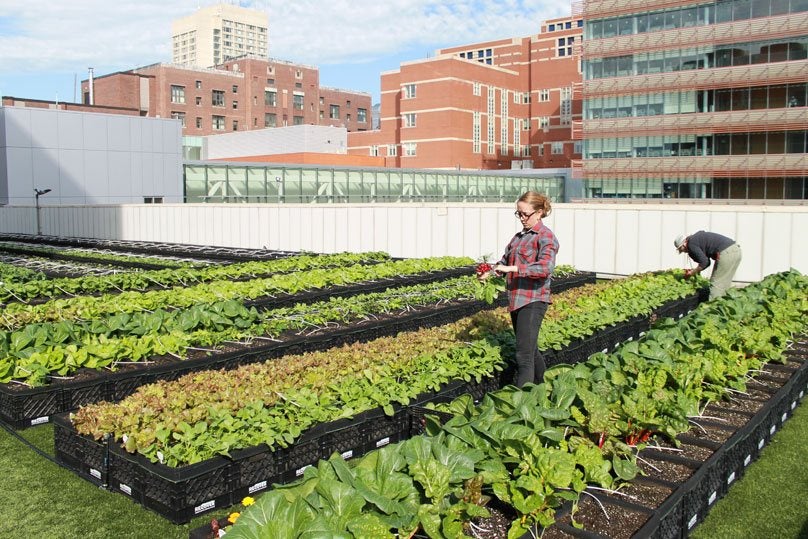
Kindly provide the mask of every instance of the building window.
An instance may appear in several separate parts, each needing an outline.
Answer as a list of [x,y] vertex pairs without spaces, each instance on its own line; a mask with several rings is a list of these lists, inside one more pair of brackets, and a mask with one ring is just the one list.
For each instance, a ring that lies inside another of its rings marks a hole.
[[171,90],[171,103],[185,104],[185,90],[184,86],[171,85],[170,92]]
[[582,152],[582,141],[574,141],[574,145],[573,152],[575,154],[581,154]]
[[214,130],[224,130],[225,128],[225,117],[223,116],[214,115],[213,117],[212,115],[212,126]]
[[539,91],[539,101],[542,102],[548,102],[550,99],[550,93],[549,89],[543,89]]
[[416,156],[417,144],[415,143],[405,143],[403,144],[404,150],[404,155],[408,157]]
[[387,146],[387,155],[391,157],[397,156],[397,145],[393,144]]
[[293,116],[293,125],[302,125],[304,120],[304,117],[302,116]]
[[481,96],[481,84],[478,82],[474,82],[473,85],[473,95],[476,96]]
[[232,93],[238,93],[238,87],[237,85],[233,85],[232,88]]
[[196,117],[196,128],[198,129],[202,129],[202,118],[200,117]]
[[201,89],[202,87],[202,82],[201,80],[197,80],[196,79],[195,84],[196,89]]
[[540,156],[544,156],[544,146],[543,144],[539,144],[537,147],[537,155]]
[[293,97],[293,106],[295,110],[303,110],[304,108],[304,95],[294,94]]
[[295,88],[300,89],[302,89],[302,83],[298,82],[296,83],[295,84]]
[[403,115],[404,122],[404,127],[415,127],[416,125],[416,114],[414,113],[407,113]]
[[302,71],[300,70],[296,70],[295,77],[295,78],[300,79],[302,79],[303,75]]
[[529,130],[530,128],[530,120],[529,118],[525,118],[523,119],[522,120],[522,130]]
[[275,79],[273,78],[267,78],[266,81],[267,84],[270,85],[274,85],[275,83]]
[[238,120],[233,120],[232,125],[232,129],[233,131],[237,131],[238,129]]
[[416,96],[416,85],[414,84],[406,84],[403,88],[404,94],[404,98],[410,99],[411,98],[415,98]]
[[358,108],[357,111],[357,122],[364,123],[368,122],[367,121],[367,110],[363,108]]
[[232,103],[232,107],[234,110],[238,109],[238,101],[234,100]]
[[163,197],[161,196],[148,196],[144,197],[144,203],[147,204],[159,204],[163,203]]
[[351,115],[352,114],[348,113],[346,115],[346,122],[350,122],[351,120]]
[[481,153],[481,113],[478,111],[474,111],[473,114],[472,139],[473,145],[473,153],[477,154]]
[[224,95],[224,91],[220,90],[212,90],[212,105],[215,106],[224,107],[225,105]]
[[564,143],[562,142],[552,142],[551,145],[551,153],[554,155],[560,155],[564,153]]
[[348,100],[346,102],[346,108],[351,108],[351,102],[352,101]]
[[273,90],[266,90],[265,93],[265,106],[270,106],[274,107],[277,106],[277,92]]
[[276,127],[277,125],[277,117],[275,113],[265,113],[264,126],[265,127]]
[[321,110],[319,112],[319,119],[324,119],[324,112],[325,111]]
[[202,97],[200,96],[196,96],[195,101],[197,106],[201,106],[202,104]]
[[378,157],[379,153],[379,149],[378,145],[373,145],[370,147],[370,151],[369,155],[374,157]]
[[340,109],[339,105],[332,105],[334,104],[330,105],[330,113],[329,118],[332,119],[339,119],[340,117]]
[[572,56],[573,52],[574,37],[569,37],[565,38],[558,38],[558,44],[557,51],[559,57]]
[[184,129],[186,127],[186,123],[185,118],[186,116],[184,112],[172,111],[170,116],[174,119],[177,119],[181,121],[181,125]]
[[541,129],[545,129],[549,127],[550,122],[550,118],[546,116],[542,116],[544,117],[539,117],[539,128]]

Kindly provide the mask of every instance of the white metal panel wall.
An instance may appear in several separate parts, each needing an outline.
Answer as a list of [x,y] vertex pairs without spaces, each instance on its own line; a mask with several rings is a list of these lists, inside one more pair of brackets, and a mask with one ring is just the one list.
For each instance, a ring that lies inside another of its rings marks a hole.
[[30,205],[34,199],[34,188],[51,189],[50,193],[40,198],[40,205],[81,204],[98,204],[142,202],[144,196],[163,196],[165,201],[180,202],[183,196],[181,129],[180,123],[174,120],[47,109],[15,107],[0,107],[0,129],[3,139],[0,149],[4,166],[0,167],[0,195],[7,192],[0,202],[16,205]]
[[[55,235],[324,252],[381,250],[397,257],[460,255],[498,260],[505,246],[519,227],[512,204],[357,204],[313,205],[159,204],[155,205],[89,206],[44,206],[39,210],[43,235]],[[687,256],[676,253],[672,241],[679,234],[688,234],[704,229],[735,237],[743,249],[743,260],[735,279],[744,282],[756,281],[768,274],[793,268],[808,274],[808,250],[803,236],[808,228],[808,206],[631,205],[556,204],[546,222],[561,242],[557,262],[604,274],[626,275],[639,272],[694,265]],[[36,216],[34,207],[0,207],[0,232],[33,234],[36,230]]]

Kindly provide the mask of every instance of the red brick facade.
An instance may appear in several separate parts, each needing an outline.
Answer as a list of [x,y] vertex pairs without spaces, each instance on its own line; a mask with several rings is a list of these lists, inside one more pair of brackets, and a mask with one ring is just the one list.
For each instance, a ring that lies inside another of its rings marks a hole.
[[403,63],[397,71],[384,73],[381,78],[381,108],[380,129],[363,133],[348,133],[349,154],[383,156],[387,167],[413,168],[505,169],[517,165],[532,168],[569,168],[572,157],[580,157],[572,140],[571,124],[581,118],[581,102],[573,100],[572,87],[582,81],[579,52],[582,29],[580,19],[565,18],[548,21],[536,36],[486,42],[438,50],[434,58]]
[[[242,58],[227,62],[216,69],[186,68],[169,64],[159,64],[94,78],[93,99],[95,105],[111,105],[139,110],[143,116],[172,117],[183,119],[183,135],[200,136],[227,132],[303,124],[344,126],[350,131],[368,130],[371,126],[371,98],[369,94],[320,87],[318,68],[280,61]],[[82,93],[85,103],[89,103],[89,81],[82,81]],[[330,105],[336,105],[342,112],[339,118],[330,119]],[[359,121],[356,112],[359,108],[367,111],[365,121]]]

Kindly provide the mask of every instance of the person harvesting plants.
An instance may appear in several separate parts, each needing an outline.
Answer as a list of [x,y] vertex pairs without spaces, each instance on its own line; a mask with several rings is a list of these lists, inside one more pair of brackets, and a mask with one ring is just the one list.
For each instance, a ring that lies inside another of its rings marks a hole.
[[679,253],[687,253],[690,258],[697,263],[696,267],[685,271],[686,278],[696,275],[710,266],[710,259],[715,260],[715,265],[710,278],[710,300],[720,297],[726,293],[740,264],[742,256],[740,246],[731,238],[715,233],[701,230],[689,236],[680,235],[674,241],[674,245]]
[[499,274],[505,274],[509,303],[508,307],[516,340],[515,360],[517,369],[514,383],[518,388],[527,383],[542,383],[546,365],[543,356],[538,348],[538,337],[544,316],[551,301],[550,290],[555,259],[560,245],[555,235],[541,220],[552,212],[550,201],[545,195],[528,190],[518,198],[514,215],[521,221],[522,229],[509,242],[501,259],[488,272],[478,273],[478,278],[484,280]]

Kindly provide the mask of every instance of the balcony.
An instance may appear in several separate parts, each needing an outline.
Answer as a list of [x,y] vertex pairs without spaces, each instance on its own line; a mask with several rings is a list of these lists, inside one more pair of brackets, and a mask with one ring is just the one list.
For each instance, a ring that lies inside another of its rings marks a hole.
[[582,52],[584,60],[599,57],[624,55],[634,53],[712,45],[723,45],[735,43],[804,36],[808,27],[808,12],[796,13],[763,18],[758,18],[706,26],[697,26],[654,32],[649,32],[598,39],[593,39],[582,42]]
[[792,61],[698,70],[680,71],[588,80],[583,83],[583,98],[641,93],[665,92],[681,90],[690,91],[806,82],[808,71],[808,60]]
[[574,140],[597,138],[612,138],[617,132],[620,137],[664,135],[703,135],[719,133],[731,133],[779,131],[805,129],[808,111],[806,107],[785,108],[701,113],[676,114],[638,117],[592,119],[573,122],[572,131]]
[[573,177],[586,178],[634,178],[638,177],[677,178],[684,176],[739,177],[769,177],[774,176],[797,177],[804,176],[808,166],[808,154],[781,154],[759,155],[729,155],[690,157],[591,159],[573,162]]
[[675,7],[682,7],[688,5],[694,5],[703,4],[704,0],[575,0],[572,4],[572,15],[578,17],[582,16],[588,19],[594,19],[618,16],[633,13],[660,10]]

